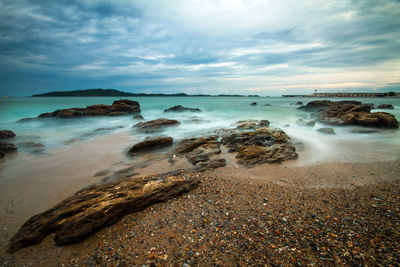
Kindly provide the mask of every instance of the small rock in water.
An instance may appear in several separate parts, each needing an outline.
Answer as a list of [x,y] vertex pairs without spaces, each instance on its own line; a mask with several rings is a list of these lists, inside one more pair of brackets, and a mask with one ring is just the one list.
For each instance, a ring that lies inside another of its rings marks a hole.
[[296,124],[303,126],[308,126],[313,127],[315,125],[315,121],[313,120],[306,120],[300,119],[296,121]]
[[257,102],[254,102],[249,105],[256,106],[257,104]]
[[10,130],[0,130],[0,139],[7,139],[14,138],[16,136],[14,132]]
[[393,105],[389,104],[382,104],[380,105],[379,105],[375,108],[380,109],[394,109]]
[[336,133],[334,132],[333,128],[321,128],[317,130],[320,132],[326,134],[330,134],[332,135]]

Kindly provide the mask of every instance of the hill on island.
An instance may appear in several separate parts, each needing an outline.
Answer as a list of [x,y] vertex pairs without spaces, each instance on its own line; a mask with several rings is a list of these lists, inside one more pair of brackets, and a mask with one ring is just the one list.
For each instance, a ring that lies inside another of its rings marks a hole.
[[[137,93],[130,93],[117,90],[113,89],[102,89],[97,89],[76,90],[72,91],[59,91],[49,92],[41,94],[32,95],[32,97],[106,97],[129,96],[137,97],[142,96],[171,96],[175,97],[184,96],[220,96],[237,97],[241,97],[244,95],[205,95],[207,94],[189,95],[184,93],[170,94],[165,94],[159,93],[155,94]],[[258,97],[258,95],[247,95],[250,97]]]

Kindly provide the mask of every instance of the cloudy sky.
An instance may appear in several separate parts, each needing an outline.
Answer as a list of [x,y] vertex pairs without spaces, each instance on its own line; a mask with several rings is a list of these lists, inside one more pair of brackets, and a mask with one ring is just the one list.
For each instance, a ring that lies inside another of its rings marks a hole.
[[329,1],[303,0],[122,0],[59,0],[55,1],[27,0],[0,0],[0,85],[1,95],[21,96],[50,91],[95,88],[113,88],[131,92],[160,92],[212,93],[275,95],[313,92],[315,88],[321,91],[400,91],[400,0]]

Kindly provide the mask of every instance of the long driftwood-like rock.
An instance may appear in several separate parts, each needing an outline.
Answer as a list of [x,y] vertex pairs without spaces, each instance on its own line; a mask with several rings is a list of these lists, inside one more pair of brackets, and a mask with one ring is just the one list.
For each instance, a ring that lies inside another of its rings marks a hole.
[[[125,178],[110,183],[91,186],[79,191],[47,211],[32,217],[24,224],[11,240],[8,252],[12,253],[26,247],[40,243],[49,234],[55,233],[54,241],[57,246],[79,242],[97,231],[116,222],[124,215],[141,210],[154,203],[164,201],[177,196],[194,188],[198,185],[199,181],[196,176],[186,174],[182,170],[161,175],[138,178]],[[217,166],[210,167],[219,167],[221,163]]]
[[114,101],[112,105],[105,105],[101,104],[88,106],[84,108],[75,108],[63,109],[57,110],[53,112],[40,114],[37,118],[46,118],[50,117],[65,118],[69,118],[89,116],[114,116],[130,114],[135,113],[140,113],[140,106],[138,102],[125,99],[121,100]]

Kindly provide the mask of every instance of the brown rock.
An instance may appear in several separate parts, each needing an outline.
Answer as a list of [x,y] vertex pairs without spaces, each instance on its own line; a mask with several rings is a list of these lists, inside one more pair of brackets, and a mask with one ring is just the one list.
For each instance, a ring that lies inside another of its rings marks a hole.
[[140,113],[140,106],[138,102],[124,99],[125,100],[120,100],[114,101],[112,105],[105,105],[101,104],[88,106],[85,108],[76,108],[62,109],[49,113],[44,113],[39,115],[38,118],[56,117],[59,118],[71,118],[85,116],[113,116],[129,114],[136,113]]
[[381,112],[371,113],[372,106],[369,104],[361,104],[361,102],[355,101],[345,101],[333,102],[326,100],[322,101],[315,101],[308,103],[305,109],[308,110],[315,110],[315,106],[321,108],[312,114],[313,118],[324,123],[336,125],[357,125],[369,127],[386,128],[398,128],[399,126],[398,122],[392,114]]
[[174,140],[170,137],[157,137],[153,138],[147,138],[143,141],[132,146],[128,152],[129,155],[131,155],[151,150],[155,150],[154,149],[172,145],[173,141]]
[[218,136],[214,135],[213,136],[194,138],[185,139],[181,141],[180,141],[175,149],[175,153],[178,154],[183,154],[188,153],[199,147],[203,145],[209,144],[213,146],[214,149],[215,147],[215,141],[217,140]]
[[166,174],[141,178],[126,178],[110,183],[91,186],[79,191],[52,208],[40,214],[34,216],[24,223],[20,229],[11,240],[8,252],[12,253],[26,247],[40,243],[46,236],[53,233],[55,234],[54,241],[57,246],[75,243],[80,241],[91,235],[101,229],[115,223],[123,216],[130,213],[141,210],[154,203],[165,201],[169,199],[191,190],[197,186],[199,182],[198,178],[182,174],[174,175],[167,173]]
[[154,132],[161,131],[166,127],[170,126],[174,126],[180,124],[179,121],[175,120],[165,119],[166,118],[162,118],[160,119],[152,120],[150,121],[140,122],[134,125],[133,127],[136,127],[139,131],[146,132]]
[[270,127],[262,128],[249,132],[237,132],[222,138],[222,144],[226,145],[229,149],[229,152],[238,152],[236,158],[241,159],[237,162],[246,166],[252,166],[256,164],[279,162],[286,160],[295,159],[298,157],[295,147],[289,142],[289,137],[282,130]]
[[14,138],[16,136],[14,132],[10,130],[0,130],[0,139],[5,139]]

